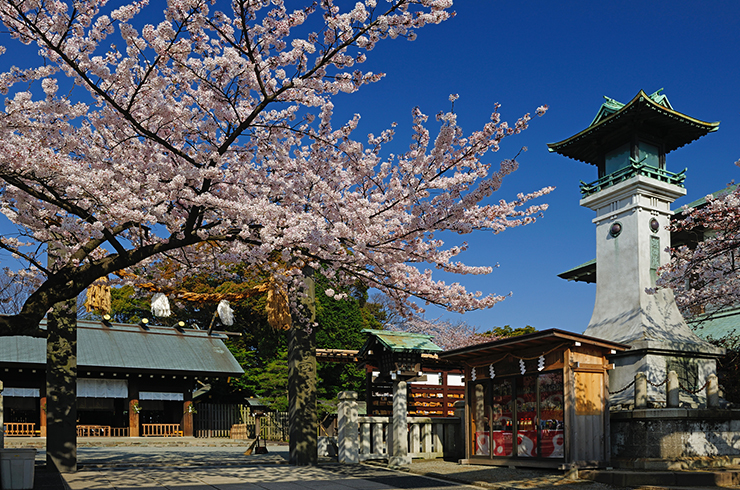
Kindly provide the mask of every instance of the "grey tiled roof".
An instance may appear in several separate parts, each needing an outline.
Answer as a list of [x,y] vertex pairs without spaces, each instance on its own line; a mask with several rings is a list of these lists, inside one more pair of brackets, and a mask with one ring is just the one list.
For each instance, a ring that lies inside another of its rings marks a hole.
[[[238,375],[244,372],[223,342],[225,335],[217,333],[210,335],[205,331],[187,329],[180,331],[174,328],[152,326],[145,330],[137,325],[115,324],[105,325],[99,322],[79,321],[77,330],[78,340],[78,369],[98,368],[115,369],[122,371],[136,371],[149,370],[182,374],[209,373],[213,375]],[[27,365],[43,365],[46,361],[46,339],[16,336],[18,337],[0,337],[0,364]]]

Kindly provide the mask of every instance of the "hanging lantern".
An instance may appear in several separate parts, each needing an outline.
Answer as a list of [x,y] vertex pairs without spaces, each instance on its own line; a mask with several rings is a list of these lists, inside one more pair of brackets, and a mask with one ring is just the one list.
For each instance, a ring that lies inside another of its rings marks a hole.
[[169,317],[171,313],[169,301],[166,295],[162,293],[155,293],[152,298],[151,305],[151,311],[154,316],[159,317]]
[[217,310],[219,317],[223,325],[229,326],[233,325],[234,321],[234,317],[232,308],[230,306],[229,302],[225,300],[221,300],[218,305]]

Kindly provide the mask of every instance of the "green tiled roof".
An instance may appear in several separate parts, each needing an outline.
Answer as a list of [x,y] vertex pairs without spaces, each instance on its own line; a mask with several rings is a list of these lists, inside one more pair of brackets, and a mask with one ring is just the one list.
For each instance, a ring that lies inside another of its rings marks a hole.
[[[713,197],[717,197],[722,194],[734,192],[737,187],[737,183],[732,185],[730,185],[711,194]],[[703,206],[706,202],[706,196],[685,205],[688,208],[697,208]],[[682,206],[672,212],[675,215],[681,214],[683,212],[684,204]]]
[[732,334],[737,335],[740,331],[740,308],[735,308],[720,312],[701,315],[686,322],[695,330],[696,334],[703,338],[707,339],[711,338],[716,339],[720,339]]
[[387,349],[393,352],[414,351],[419,351],[428,353],[437,352],[441,352],[444,350],[432,342],[432,335],[395,331],[377,330],[366,329],[361,332],[371,334],[368,340],[368,344],[374,337]]

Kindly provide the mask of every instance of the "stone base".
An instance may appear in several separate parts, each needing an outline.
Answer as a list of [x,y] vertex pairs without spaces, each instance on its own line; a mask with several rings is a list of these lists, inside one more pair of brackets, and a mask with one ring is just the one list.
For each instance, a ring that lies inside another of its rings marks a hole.
[[610,418],[611,455],[614,460],[625,459],[660,459],[664,460],[686,458],[727,457],[737,457],[740,452],[740,410],[722,409],[644,409],[618,411],[612,412]]
[[412,460],[411,456],[407,455],[405,456],[389,456],[388,465],[391,468],[395,468],[407,466],[411,464]]
[[609,357],[615,367],[609,374],[610,405],[614,406],[621,405],[625,408],[634,403],[634,385],[623,391],[618,392],[631,384],[637,373],[645,373],[648,380],[648,406],[657,407],[665,406],[666,398],[666,386],[661,384],[666,379],[668,371],[677,371],[680,386],[686,388],[679,391],[680,403],[690,408],[696,408],[706,405],[706,391],[702,390],[695,394],[690,394],[686,390],[693,391],[704,386],[708,376],[716,373],[716,360],[724,351],[709,344],[689,344],[677,342],[644,340],[632,342],[632,349]]

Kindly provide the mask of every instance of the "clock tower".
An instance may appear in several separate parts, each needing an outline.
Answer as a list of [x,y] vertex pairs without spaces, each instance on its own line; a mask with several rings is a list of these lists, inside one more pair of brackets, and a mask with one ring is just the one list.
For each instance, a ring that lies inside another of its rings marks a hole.
[[[659,267],[669,261],[671,203],[686,194],[684,186],[685,170],[675,174],[666,169],[666,154],[718,129],[719,123],[700,121],[674,110],[666,97],[659,91],[649,95],[641,91],[626,105],[608,97],[588,127],[566,140],[548,145],[550,151],[596,166],[599,179],[589,184],[581,182],[581,205],[595,211],[596,249],[596,298],[592,316],[584,335],[632,345],[631,349],[612,357],[616,368],[610,375],[610,388],[613,392],[629,385],[639,371],[648,377],[648,400],[665,400],[665,389],[654,386],[665,379],[668,371],[677,371],[682,388],[681,399],[687,403],[698,403],[701,396],[688,393],[704,385],[707,375],[715,372],[716,358],[724,352],[699,338],[687,325],[677,307],[671,289],[654,289]],[[631,388],[611,396],[611,404],[630,404],[635,393]]]

